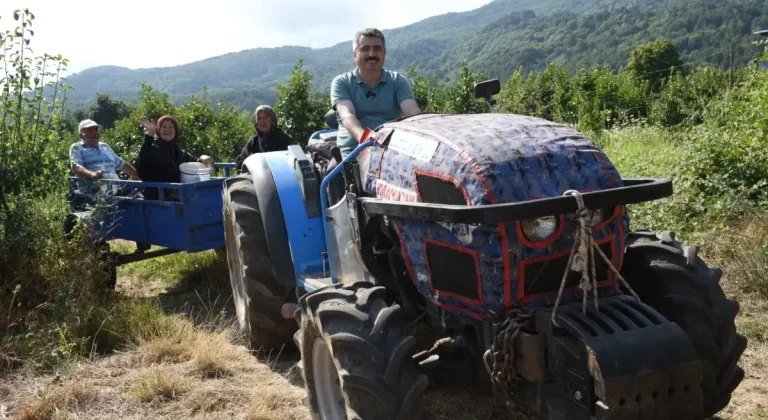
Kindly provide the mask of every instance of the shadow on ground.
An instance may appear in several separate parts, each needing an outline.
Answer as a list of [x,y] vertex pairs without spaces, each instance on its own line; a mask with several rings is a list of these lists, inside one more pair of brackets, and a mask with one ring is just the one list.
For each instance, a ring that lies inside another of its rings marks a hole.
[[158,294],[157,298],[160,304],[167,313],[183,313],[189,315],[193,321],[208,319],[212,317],[221,316],[227,318],[236,316],[228,276],[226,259],[218,258],[213,259],[212,263],[186,267],[181,271],[179,280],[173,285]]

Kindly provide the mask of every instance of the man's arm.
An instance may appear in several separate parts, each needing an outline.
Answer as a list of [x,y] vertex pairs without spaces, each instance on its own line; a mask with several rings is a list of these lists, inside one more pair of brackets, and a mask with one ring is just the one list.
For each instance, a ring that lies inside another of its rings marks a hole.
[[126,162],[123,162],[123,164],[120,169],[123,172],[129,175],[132,179],[136,180],[140,180],[140,178],[135,168],[130,164]]
[[355,140],[359,141],[365,130],[356,115],[356,110],[353,103],[348,82],[343,76],[337,76],[332,82],[330,95],[331,103],[333,107],[342,121],[344,127]]
[[403,117],[408,117],[422,113],[422,111],[419,107],[417,103],[414,99],[406,99],[400,103],[400,107],[403,113]]
[[115,153],[111,146],[104,144],[109,153],[111,154],[114,160],[114,167],[115,171],[119,170],[128,175],[135,180],[140,180],[140,179],[136,170],[132,165],[126,162],[119,156]]
[[396,81],[396,89],[397,101],[400,105],[401,110],[403,113],[403,117],[408,117],[422,113],[422,112],[415,100],[411,86],[407,78],[400,74],[398,74]]
[[101,178],[103,174],[102,170],[96,171],[98,172],[93,172],[85,168],[80,149],[77,143],[71,146],[69,151],[70,157],[70,165],[74,173],[79,176],[83,178],[92,179],[96,179]]
[[344,127],[350,134],[354,138],[359,141],[365,130],[362,125],[356,117],[355,108],[353,104],[350,100],[342,100],[336,104],[336,110],[343,123]]
[[73,164],[73,172],[78,175],[84,178],[92,179],[96,179],[101,178],[103,174],[102,170],[95,172],[90,171],[84,167],[79,164]]

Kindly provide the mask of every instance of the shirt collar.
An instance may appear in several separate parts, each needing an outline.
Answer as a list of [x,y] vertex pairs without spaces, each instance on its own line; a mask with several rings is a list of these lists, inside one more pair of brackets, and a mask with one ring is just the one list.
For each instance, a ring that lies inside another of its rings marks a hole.
[[[388,72],[384,69],[382,69],[380,79],[378,84],[385,84],[390,80],[390,76]],[[360,84],[366,84],[366,81],[361,77],[359,73],[359,70],[356,66],[353,71],[353,75],[355,78],[357,83]]]
[[82,146],[87,147],[94,149],[100,149],[100,147],[102,143],[100,141],[97,146],[92,146],[88,144],[83,140],[81,139],[80,141]]

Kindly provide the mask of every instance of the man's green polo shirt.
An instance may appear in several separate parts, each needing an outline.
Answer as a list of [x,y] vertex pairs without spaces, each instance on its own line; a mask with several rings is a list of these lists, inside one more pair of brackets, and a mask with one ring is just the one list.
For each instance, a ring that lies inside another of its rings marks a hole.
[[[411,86],[406,77],[396,72],[383,69],[379,83],[371,88],[359,75],[358,68],[335,77],[331,84],[331,104],[334,109],[339,101],[350,100],[354,105],[357,118],[363,127],[373,129],[386,122],[394,120],[402,116],[400,103],[405,100],[414,98]],[[352,137],[344,127],[341,118],[337,118],[339,126],[337,140],[337,145],[342,152],[350,152],[358,145],[357,141]]]

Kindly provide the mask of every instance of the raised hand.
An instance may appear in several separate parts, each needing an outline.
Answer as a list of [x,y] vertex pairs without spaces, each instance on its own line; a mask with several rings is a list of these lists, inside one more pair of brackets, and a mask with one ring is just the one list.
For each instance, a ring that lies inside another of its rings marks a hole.
[[156,131],[156,122],[154,119],[150,121],[145,117],[143,116],[139,118],[139,122],[142,127],[144,127],[144,131],[146,135],[150,136],[154,136],[154,135]]

